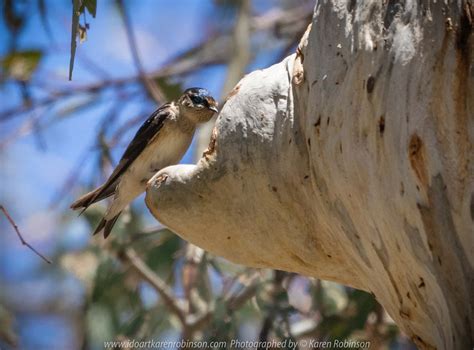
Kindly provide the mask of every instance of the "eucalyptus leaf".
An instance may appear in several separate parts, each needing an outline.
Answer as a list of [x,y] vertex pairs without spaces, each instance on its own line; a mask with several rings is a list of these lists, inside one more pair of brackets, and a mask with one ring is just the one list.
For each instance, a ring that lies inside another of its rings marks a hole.
[[84,0],[83,3],[88,12],[95,18],[96,14],[97,6],[97,1],[95,0]]
[[13,52],[9,54],[2,59],[2,68],[4,72],[3,74],[4,76],[22,81],[28,81],[37,68],[42,57],[43,53],[39,50],[28,50],[24,51]]
[[74,64],[75,55],[77,46],[77,36],[79,28],[80,5],[80,0],[73,0],[72,24],[71,29],[71,47],[70,52],[69,75],[69,80],[72,80],[72,75]]

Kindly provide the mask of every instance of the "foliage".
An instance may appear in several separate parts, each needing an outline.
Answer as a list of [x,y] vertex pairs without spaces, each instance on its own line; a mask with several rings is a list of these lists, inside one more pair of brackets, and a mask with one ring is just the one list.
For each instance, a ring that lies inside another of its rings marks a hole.
[[[78,36],[81,42],[85,41],[87,36],[87,29],[89,29],[89,25],[85,19],[85,13],[86,9],[95,19],[97,5],[96,0],[72,0],[73,6],[72,5],[71,36],[71,50],[69,68],[69,80],[72,80],[72,75],[77,45],[77,38]],[[84,15],[84,23],[82,26],[80,23],[80,18],[81,14]]]
[[2,59],[2,66],[3,70],[2,79],[15,79],[24,82],[29,80],[34,72],[37,68],[43,53],[39,50],[27,50],[20,52],[13,52],[9,54]]

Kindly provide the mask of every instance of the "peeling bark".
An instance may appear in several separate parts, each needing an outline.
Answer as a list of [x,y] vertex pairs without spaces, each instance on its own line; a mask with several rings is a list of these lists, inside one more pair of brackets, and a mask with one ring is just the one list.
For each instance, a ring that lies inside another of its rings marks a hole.
[[240,264],[291,271],[334,281],[373,293],[401,328],[422,349],[471,349],[474,345],[473,330],[474,196],[473,146],[474,130],[473,6],[469,1],[428,3],[390,1],[384,5],[380,2],[320,1],[316,6],[312,24],[302,39],[296,54],[273,66],[247,75],[229,95],[216,123],[210,146],[197,165],[177,165],[161,170],[149,183],[146,202],[155,217],[185,239],[213,253]]

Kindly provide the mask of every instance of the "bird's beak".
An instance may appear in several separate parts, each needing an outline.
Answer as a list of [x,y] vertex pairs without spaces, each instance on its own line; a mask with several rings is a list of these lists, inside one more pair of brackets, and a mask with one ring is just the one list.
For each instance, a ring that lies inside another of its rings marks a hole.
[[211,97],[207,98],[206,99],[208,107],[208,109],[214,111],[216,113],[218,113],[218,102],[216,101]]

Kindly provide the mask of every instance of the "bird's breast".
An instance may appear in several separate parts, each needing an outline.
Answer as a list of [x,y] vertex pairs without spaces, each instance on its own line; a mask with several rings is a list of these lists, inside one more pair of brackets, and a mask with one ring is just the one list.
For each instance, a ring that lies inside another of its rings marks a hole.
[[193,133],[184,133],[178,129],[171,126],[171,127],[161,130],[158,134],[142,152],[133,163],[130,170],[132,176],[140,181],[146,183],[158,171],[167,166],[177,164],[184,155],[192,140]]

